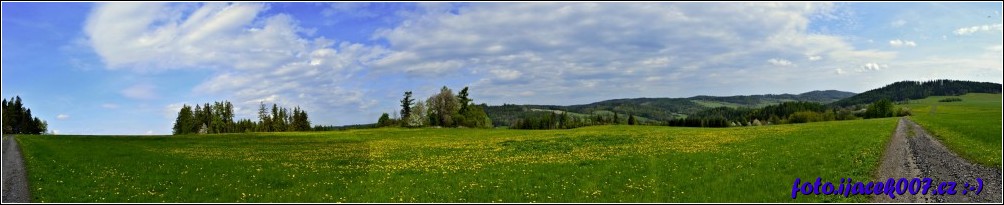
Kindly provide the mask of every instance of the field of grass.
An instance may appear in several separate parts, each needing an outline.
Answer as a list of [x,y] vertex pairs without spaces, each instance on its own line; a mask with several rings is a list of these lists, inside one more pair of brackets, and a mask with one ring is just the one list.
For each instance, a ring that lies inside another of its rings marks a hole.
[[[925,99],[913,101],[905,106],[910,108],[913,114],[910,118],[932,133],[954,152],[973,162],[994,167],[1002,167],[1002,105],[1002,94],[971,93],[963,96],[933,96]],[[963,101],[955,102],[938,102],[945,98],[959,98]]]
[[569,130],[417,129],[388,128],[327,132],[230,134],[195,136],[17,136],[25,154],[33,202],[842,202],[865,202],[871,197],[800,195],[796,201],[789,198],[794,179],[814,180],[817,176],[832,182],[845,178],[871,180],[885,145],[896,126],[896,118],[752,127],[718,128],[714,129],[646,126],[597,126]]

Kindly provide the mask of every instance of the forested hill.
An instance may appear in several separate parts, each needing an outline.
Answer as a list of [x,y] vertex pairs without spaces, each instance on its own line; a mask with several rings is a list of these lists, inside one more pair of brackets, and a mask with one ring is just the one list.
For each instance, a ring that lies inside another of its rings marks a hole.
[[653,120],[658,120],[662,121],[686,116],[709,108],[722,107],[760,107],[793,101],[803,101],[823,103],[831,103],[855,95],[855,93],[833,90],[813,91],[796,95],[790,94],[747,95],[737,96],[697,96],[686,98],[648,98],[616,99],[581,105],[562,106],[554,105],[498,105],[488,106],[484,109],[496,126],[507,126],[509,122],[527,113],[537,111],[565,111],[582,114],[612,115],[616,113],[623,116],[631,115]]
[[914,99],[920,99],[932,96],[947,96],[962,95],[968,93],[1002,93],[1002,84],[996,83],[953,80],[934,80],[921,82],[917,81],[903,81],[890,84],[881,88],[875,89],[850,97],[835,102],[830,105],[837,106],[848,106],[871,103],[885,98],[894,101],[900,101]]

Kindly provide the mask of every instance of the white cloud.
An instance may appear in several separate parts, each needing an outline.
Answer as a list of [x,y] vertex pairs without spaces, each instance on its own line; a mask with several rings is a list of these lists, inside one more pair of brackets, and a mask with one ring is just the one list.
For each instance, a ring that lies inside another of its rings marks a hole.
[[56,117],[57,120],[65,120],[70,118],[70,116],[66,114],[58,114]]
[[[806,32],[810,17],[828,12],[831,4],[769,3],[726,4],[722,3],[534,3],[530,4],[473,4],[460,8],[455,12],[427,12],[419,17],[407,20],[398,27],[381,30],[376,36],[388,40],[391,54],[373,64],[375,69],[404,71],[412,73],[434,73],[433,77],[446,73],[487,73],[471,86],[490,94],[486,97],[500,104],[530,89],[536,94],[535,103],[572,103],[608,99],[612,96],[597,96],[591,93],[601,92],[626,97],[644,95],[664,96],[675,90],[695,93],[688,82],[707,80],[707,73],[717,72],[722,84],[738,84],[800,78],[793,73],[761,76],[749,78],[743,77],[775,66],[796,66],[790,59],[808,56],[813,65],[832,64],[845,67],[855,67],[869,61],[889,60],[896,55],[891,52],[857,49],[840,37]],[[503,68],[522,72],[519,82],[500,81],[492,69]],[[603,85],[587,91],[579,89],[593,84]],[[432,62],[436,62],[450,66],[423,67]],[[826,73],[830,70],[809,69],[808,72]],[[666,79],[646,81],[642,79]]]
[[[180,102],[178,103],[174,103],[166,105],[162,110],[162,114],[164,118],[171,119],[175,119],[183,106],[187,104],[186,102]],[[189,106],[193,106],[195,105],[191,105]]]
[[846,73],[843,69],[837,68],[836,70],[835,68],[835,73],[839,75],[842,75]]
[[[111,69],[162,69],[216,67],[229,67],[241,69],[261,69],[274,67],[297,55],[301,48],[307,45],[296,36],[297,28],[290,25],[292,19],[286,15],[275,15],[255,21],[258,13],[266,9],[266,5],[251,3],[208,3],[196,8],[189,6],[179,6],[157,3],[103,3],[96,6],[87,20],[84,29],[91,46]],[[189,12],[187,17],[182,15]]]
[[897,47],[916,47],[917,44],[913,41],[905,40],[895,39],[889,41],[890,46]]
[[[297,105],[312,111],[312,117],[350,118],[347,123],[371,122],[378,114],[368,109],[393,109],[403,87],[430,87],[433,92],[448,81],[452,87],[470,85],[480,103],[582,103],[619,97],[695,95],[708,92],[700,85],[741,87],[745,89],[769,89],[776,85],[764,82],[813,83],[823,77],[806,77],[805,73],[826,74],[833,70],[808,66],[803,71],[752,75],[779,66],[795,66],[791,59],[809,58],[805,65],[829,65],[851,69],[869,62],[884,62],[895,57],[893,52],[857,49],[840,36],[816,34],[807,30],[811,16],[826,15],[832,5],[823,3],[471,3],[453,9],[438,3],[421,4],[397,26],[380,30],[372,37],[388,44],[370,45],[311,37],[290,15],[264,15],[267,5],[251,3],[214,3],[191,6],[175,4],[130,4],[109,3],[97,5],[86,22],[85,31],[91,45],[109,68],[132,70],[209,69],[212,75],[193,89],[193,93],[231,100],[250,114],[260,101]],[[396,87],[371,86],[388,78]],[[178,106],[168,108],[167,116],[176,115]]]
[[124,89],[119,93],[128,98],[140,100],[148,100],[157,98],[155,91],[155,86],[151,84],[147,83],[141,83],[129,87]]
[[987,24],[985,25],[973,26],[969,27],[965,27],[957,29],[953,32],[957,35],[969,35],[977,32],[996,31],[1002,31],[1003,28],[1004,30],[1004,25],[1000,24],[995,24],[993,25]]
[[888,68],[888,65],[884,64],[874,63],[867,63],[863,65],[862,65],[858,71],[858,72],[873,71],[878,71],[885,68]]
[[767,61],[767,62],[773,65],[778,66],[792,66],[793,64],[793,63],[789,61],[784,59],[779,59],[773,58],[768,60]]
[[[305,109],[324,110],[330,112],[353,112],[373,105],[375,100],[367,99],[366,89],[357,88],[358,73],[374,60],[385,56],[383,48],[347,42],[338,42],[321,37],[310,39],[308,29],[300,28],[296,20],[285,14],[263,15],[263,11],[270,9],[264,4],[248,3],[166,4],[134,3],[104,3],[96,5],[85,24],[85,33],[91,46],[110,69],[124,69],[137,71],[179,69],[210,69],[214,74],[193,89],[193,94],[210,95],[214,99],[228,99],[235,103],[235,108],[243,110],[248,114],[263,100],[287,106],[300,106]],[[153,85],[141,84],[123,90],[121,94],[134,99],[156,99]],[[164,116],[174,116],[177,109],[173,109]],[[441,64],[427,64],[431,67]],[[172,108],[181,108],[179,104]]]

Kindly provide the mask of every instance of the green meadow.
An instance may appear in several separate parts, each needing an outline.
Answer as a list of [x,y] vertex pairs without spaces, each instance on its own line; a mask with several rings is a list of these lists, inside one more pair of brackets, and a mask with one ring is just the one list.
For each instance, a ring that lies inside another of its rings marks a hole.
[[[916,100],[902,106],[909,107],[913,114],[910,118],[934,135],[951,150],[970,161],[988,166],[1001,168],[1002,157],[1002,100],[1002,94],[971,93],[960,96],[934,96],[920,100]],[[955,102],[938,102],[946,98],[957,98],[962,100]]]
[[871,197],[801,196],[792,201],[790,194],[795,178],[837,181],[841,178],[871,179],[885,145],[896,126],[897,118],[876,119],[751,127],[717,128],[690,128],[655,126],[597,126],[566,130],[444,129],[427,128],[419,129],[390,128],[324,132],[154,136],[17,136],[25,154],[33,202],[866,202]]

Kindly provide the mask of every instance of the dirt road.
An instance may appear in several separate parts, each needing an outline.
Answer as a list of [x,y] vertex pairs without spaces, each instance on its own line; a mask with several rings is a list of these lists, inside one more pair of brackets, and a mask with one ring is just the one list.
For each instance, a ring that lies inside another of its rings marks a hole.
[[20,150],[13,136],[2,136],[2,142],[3,157],[2,166],[2,175],[3,179],[2,188],[2,203],[28,203],[30,198],[26,175],[24,168],[24,165]]
[[[940,202],[963,203],[970,202],[993,203],[1002,203],[1001,169],[986,167],[969,162],[949,150],[936,139],[915,123],[906,118],[901,118],[896,130],[885,151],[878,172],[878,181],[884,181],[889,178],[931,178],[936,183],[951,181],[958,183],[955,195],[909,195],[898,195],[895,200],[886,195],[877,195],[873,198],[873,202],[894,202],[909,203]],[[984,181],[984,186],[980,194],[976,195],[971,192],[965,195],[961,194],[964,181],[974,185],[978,177]]]

